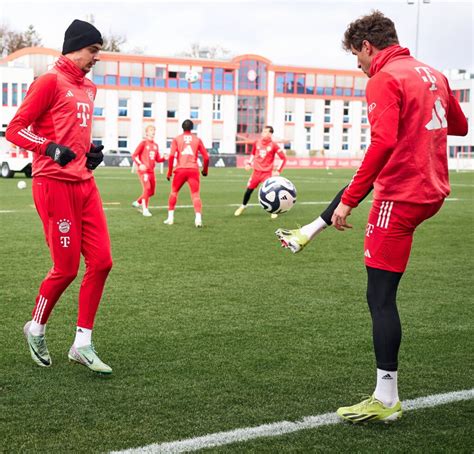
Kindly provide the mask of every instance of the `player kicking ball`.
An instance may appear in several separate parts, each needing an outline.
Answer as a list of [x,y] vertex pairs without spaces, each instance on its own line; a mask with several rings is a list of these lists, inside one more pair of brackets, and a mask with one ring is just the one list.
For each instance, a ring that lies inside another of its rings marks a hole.
[[[254,143],[250,158],[245,167],[247,171],[253,168],[253,172],[248,182],[247,188],[244,194],[242,205],[234,212],[234,216],[241,216],[245,210],[253,192],[259,185],[272,176],[279,176],[286,162],[286,155],[275,142],[272,141],[272,136],[274,131],[272,126],[265,126],[261,134],[261,138]],[[277,154],[282,161],[274,172],[274,161]],[[270,218],[274,219],[279,216],[273,213]]]
[[401,341],[401,325],[396,303],[398,286],[408,263],[414,232],[417,226],[437,213],[450,192],[447,161],[447,135],[466,135],[468,130],[467,121],[443,74],[431,67],[414,59],[408,49],[400,47],[394,23],[378,10],[349,24],[344,36],[344,48],[357,57],[358,66],[370,79],[367,85],[366,94],[371,130],[371,143],[361,164],[349,185],[341,191],[322,214],[314,222],[296,230],[279,229],[276,233],[282,244],[294,253],[300,252],[319,233],[332,223],[336,229],[342,231],[352,226],[347,223],[348,215],[373,188],[374,194],[365,234],[364,255],[368,278],[367,298],[372,320],[372,331],[377,369],[375,390],[372,396],[355,405],[338,408],[337,413],[343,420],[353,423],[396,420],[403,414],[398,392],[398,354]]
[[194,127],[193,121],[187,119],[182,124],[183,133],[172,140],[167,177],[168,182],[172,179],[171,190],[168,203],[168,217],[163,223],[169,225],[174,225],[174,212],[177,201],[177,196],[180,190],[185,183],[189,184],[195,215],[195,226],[199,228],[203,227],[202,220],[202,203],[200,197],[200,180],[198,160],[198,154],[201,154],[203,161],[203,168],[201,173],[205,178],[208,174],[209,156],[200,138],[190,132]]
[[145,139],[141,142],[133,153],[132,158],[138,169],[138,175],[143,188],[141,196],[131,204],[132,206],[142,210],[143,216],[151,218],[152,214],[149,210],[149,200],[155,193],[156,184],[155,171],[155,164],[157,163],[164,162],[165,159],[160,155],[158,147],[154,140],[156,130],[154,126],[148,125],[145,131]]

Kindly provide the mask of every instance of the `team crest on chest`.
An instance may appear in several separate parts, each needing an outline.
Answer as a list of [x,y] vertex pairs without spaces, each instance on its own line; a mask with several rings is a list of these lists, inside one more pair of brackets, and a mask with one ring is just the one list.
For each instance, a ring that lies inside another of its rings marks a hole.
[[93,90],[92,90],[88,88],[88,89],[85,90],[86,93],[90,101],[93,102],[94,100],[94,94]]
[[59,231],[59,232],[63,233],[67,233],[70,231],[71,223],[72,222],[67,219],[60,219],[57,223]]

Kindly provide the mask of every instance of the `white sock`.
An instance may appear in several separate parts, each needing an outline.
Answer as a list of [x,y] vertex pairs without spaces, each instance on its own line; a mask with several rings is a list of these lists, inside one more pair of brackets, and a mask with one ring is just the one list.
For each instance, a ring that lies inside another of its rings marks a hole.
[[388,371],[380,369],[377,369],[377,383],[374,395],[376,399],[382,402],[385,406],[392,407],[399,401],[397,381],[397,371]]
[[168,220],[174,220],[174,210],[170,210],[172,211],[168,211]]
[[305,235],[311,240],[328,226],[324,220],[320,217],[316,218],[312,223],[306,225],[301,228],[301,232]]
[[196,224],[198,222],[202,222],[202,218],[201,213],[195,213],[195,220]]
[[30,334],[31,334],[35,336],[43,335],[45,334],[46,324],[40,324],[32,320],[30,325],[29,330]]
[[92,341],[91,339],[92,335],[92,330],[84,328],[78,326],[76,330],[76,336],[74,342],[74,346],[78,348],[81,347],[88,345],[91,345]]
[[142,200],[142,207],[143,211],[148,211],[148,207],[146,205],[145,200]]

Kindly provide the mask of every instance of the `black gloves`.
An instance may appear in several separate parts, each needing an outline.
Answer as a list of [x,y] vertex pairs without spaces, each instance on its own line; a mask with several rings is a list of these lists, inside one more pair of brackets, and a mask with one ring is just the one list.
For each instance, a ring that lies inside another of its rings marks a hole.
[[44,154],[48,156],[52,159],[62,167],[66,166],[70,161],[76,158],[76,154],[72,150],[65,146],[59,145],[53,142],[48,144]]
[[93,145],[91,145],[89,153],[86,153],[87,160],[86,163],[86,167],[90,170],[95,170],[98,165],[103,161],[104,156],[102,152],[104,146],[102,145],[96,147]]

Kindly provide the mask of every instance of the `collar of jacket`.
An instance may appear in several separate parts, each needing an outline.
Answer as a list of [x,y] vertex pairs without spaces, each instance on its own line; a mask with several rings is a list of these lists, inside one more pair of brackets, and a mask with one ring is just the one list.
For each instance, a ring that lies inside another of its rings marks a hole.
[[408,48],[403,48],[398,45],[392,45],[380,51],[373,59],[371,63],[370,70],[370,75],[371,77],[378,73],[388,62],[397,57],[404,56],[410,56],[410,52]]
[[58,70],[65,74],[76,83],[81,84],[83,83],[86,73],[76,66],[76,64],[65,56],[61,55],[55,65]]

